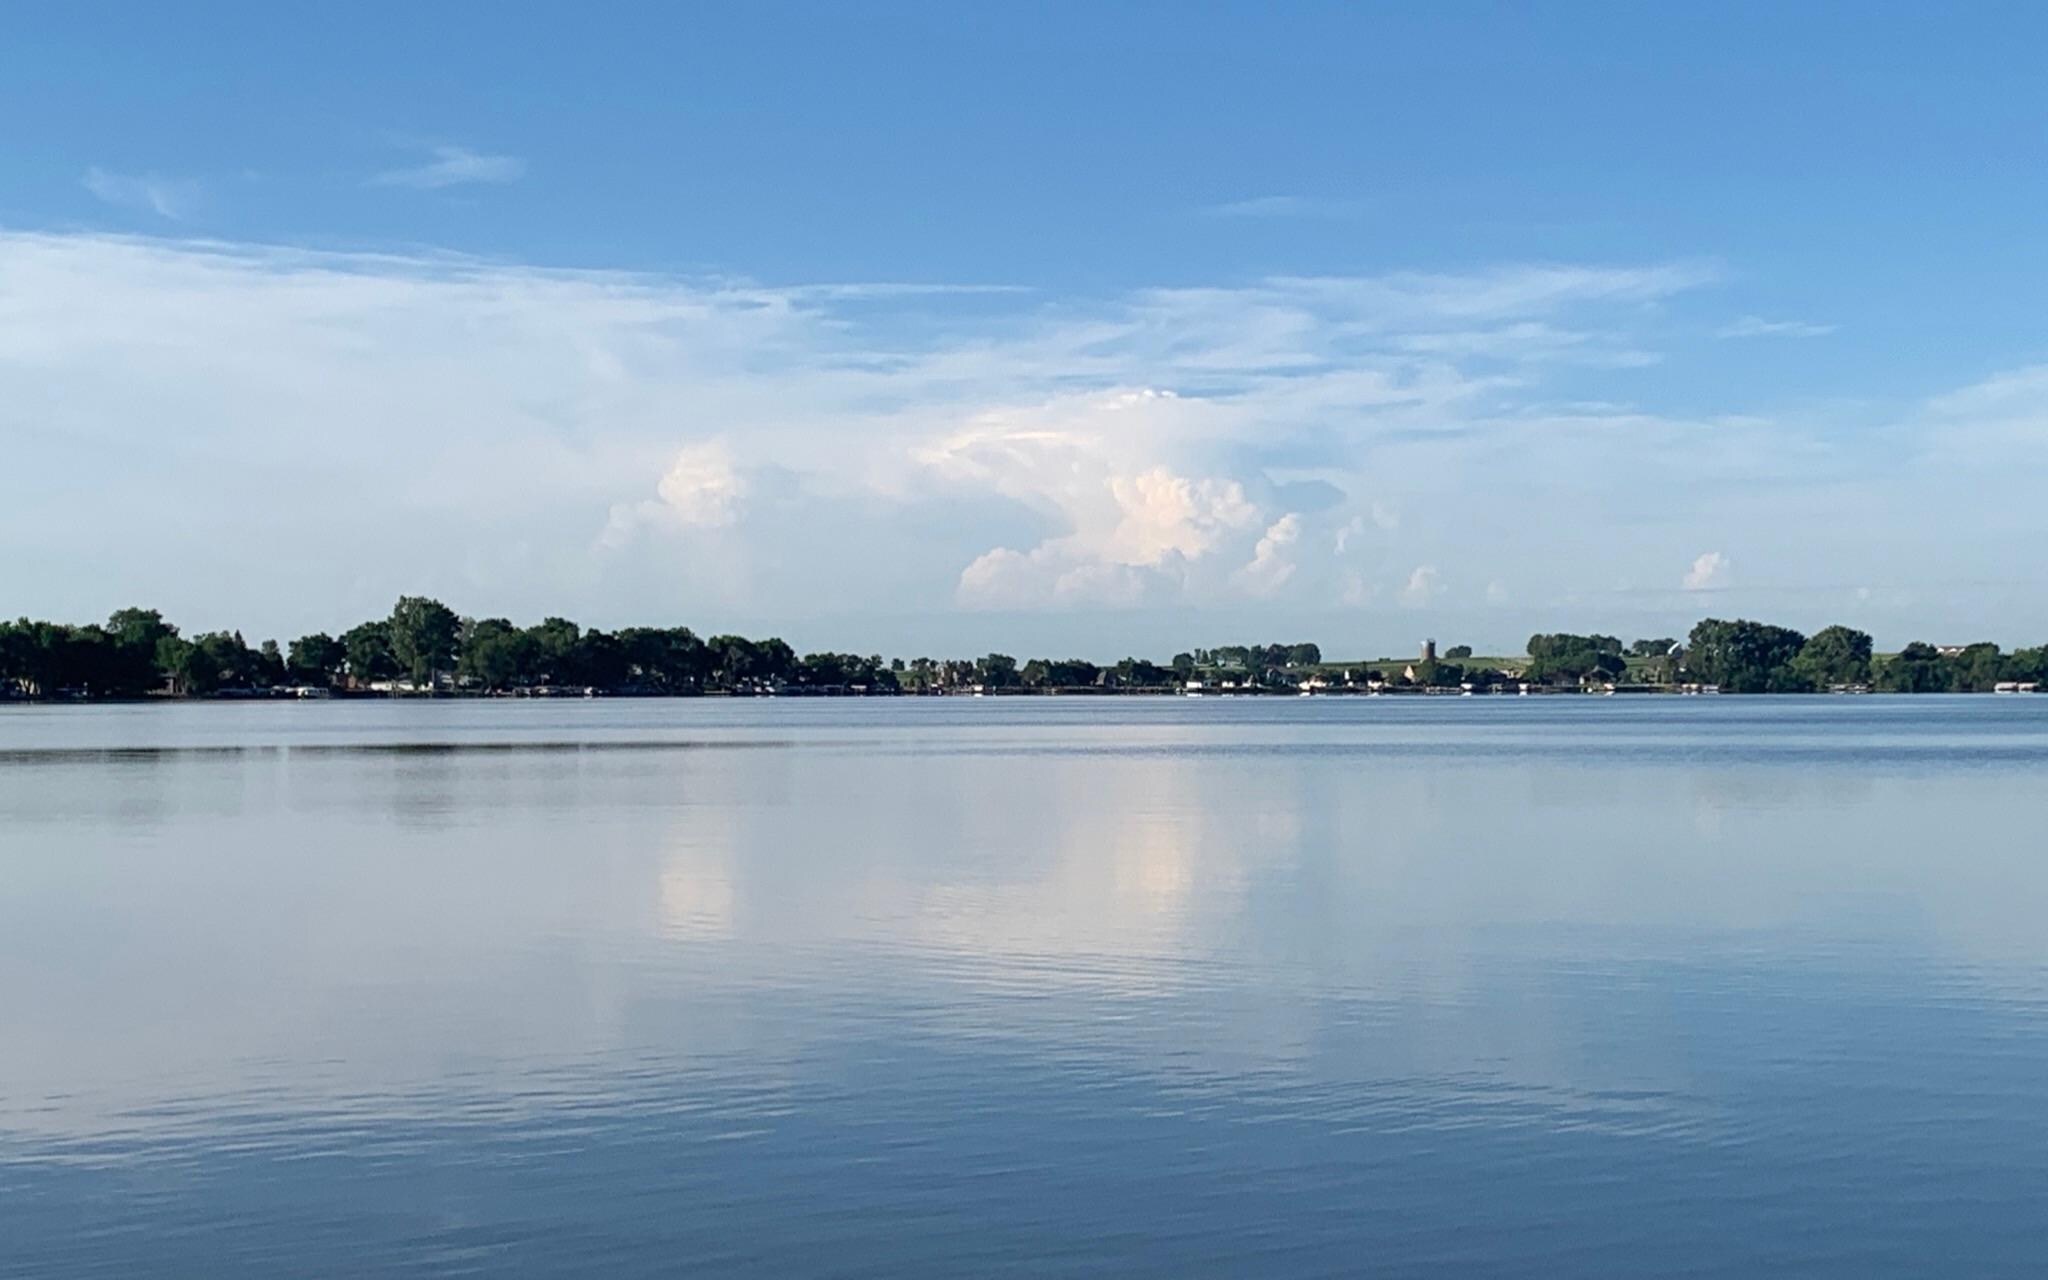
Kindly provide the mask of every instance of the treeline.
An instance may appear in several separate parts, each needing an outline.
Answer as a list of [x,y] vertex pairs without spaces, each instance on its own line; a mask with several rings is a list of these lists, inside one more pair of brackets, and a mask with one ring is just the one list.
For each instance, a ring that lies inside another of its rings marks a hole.
[[2048,646],[2005,652],[1990,642],[1945,649],[1914,642],[1895,655],[1876,655],[1869,634],[1839,625],[1812,634],[1749,620],[1704,619],[1683,639],[1622,639],[1606,634],[1542,633],[1529,637],[1526,658],[1476,659],[1465,644],[1407,663],[1328,664],[1315,644],[1242,645],[1190,650],[1163,665],[1134,656],[1106,666],[1082,659],[1018,659],[998,653],[970,659],[897,658],[829,652],[799,655],[782,640],[723,635],[701,638],[688,628],[585,629],[561,617],[523,628],[503,618],[466,619],[433,598],[403,597],[387,617],[366,621],[337,636],[320,633],[250,646],[237,631],[185,635],[153,609],[121,609],[102,624],[71,625],[25,619],[0,625],[0,696],[118,698],[162,693],[195,696],[279,691],[539,693],[567,690],[669,695],[798,692],[879,694],[1074,690],[1161,691],[1204,684],[1226,691],[1381,689],[1486,691],[1507,686],[1578,687],[1711,685],[1731,693],[1792,693],[1856,687],[1899,692],[1982,692],[2007,683],[2048,683]]
[[836,686],[883,684],[889,666],[877,657],[818,653],[799,659],[785,642],[724,635],[702,640],[687,628],[631,628],[611,633],[555,617],[525,628],[500,618],[465,619],[437,600],[405,596],[388,617],[364,622],[337,636],[315,632],[281,646],[272,639],[252,648],[238,631],[185,636],[156,610],[125,609],[103,625],[71,626],[46,622],[0,623],[0,689],[10,684],[28,696],[132,697],[154,692],[194,695],[299,688],[340,691],[422,691],[456,688],[487,692],[559,688],[591,688],[680,694],[713,691],[746,691],[799,682]]
[[[1017,659],[999,653],[973,659],[898,658],[829,652],[799,655],[783,640],[721,635],[701,638],[688,628],[637,627],[608,632],[554,617],[524,628],[502,618],[465,619],[436,599],[404,596],[388,617],[366,621],[340,634],[312,633],[281,646],[272,639],[251,647],[237,631],[186,636],[154,609],[123,609],[101,624],[71,625],[29,620],[0,624],[0,695],[39,697],[136,697],[157,693],[197,696],[296,689],[406,692],[444,690],[499,693],[594,689],[607,692],[670,695],[788,691],[902,693],[1021,689],[1166,689],[1186,680],[1198,667],[1195,653],[1180,654],[1168,667],[1135,656],[1107,666],[1080,659]],[[1248,671],[1321,659],[1315,645],[1236,646],[1201,654],[1204,661],[1233,662]]]
[[1945,649],[1922,642],[1909,643],[1897,655],[1876,655],[1871,635],[1848,626],[1830,626],[1810,636],[1792,629],[1748,620],[1703,619],[1682,643],[1674,639],[1638,639],[1625,648],[1617,637],[1603,635],[1541,634],[1530,637],[1523,679],[1545,683],[1636,680],[1648,684],[1700,683],[1733,693],[1797,693],[1849,688],[1908,693],[1993,691],[2000,683],[2048,683],[2048,645],[2007,652],[1987,641]]

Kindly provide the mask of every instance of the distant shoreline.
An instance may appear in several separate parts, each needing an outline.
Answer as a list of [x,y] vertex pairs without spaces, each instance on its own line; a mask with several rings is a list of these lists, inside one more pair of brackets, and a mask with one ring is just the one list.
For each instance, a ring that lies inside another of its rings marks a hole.
[[825,651],[800,655],[780,638],[700,637],[687,627],[628,627],[613,633],[553,617],[526,628],[501,618],[468,618],[430,597],[402,597],[387,617],[361,623],[336,637],[321,632],[251,647],[237,631],[186,636],[155,609],[120,609],[104,623],[0,622],[0,702],[95,703],[182,699],[285,700],[340,698],[1051,696],[1219,697],[1661,695],[1836,693],[2036,693],[2048,688],[2048,645],[2006,652],[1991,642],[1942,646],[1916,642],[1892,654],[1877,654],[1868,633],[1833,625],[1813,634],[1744,619],[1704,619],[1682,640],[1558,632],[1532,635],[1520,656],[1478,656],[1467,646],[1423,641],[1415,657],[1330,662],[1313,642],[1187,649],[1163,663],[1131,656],[1109,665],[1078,658],[892,658]]

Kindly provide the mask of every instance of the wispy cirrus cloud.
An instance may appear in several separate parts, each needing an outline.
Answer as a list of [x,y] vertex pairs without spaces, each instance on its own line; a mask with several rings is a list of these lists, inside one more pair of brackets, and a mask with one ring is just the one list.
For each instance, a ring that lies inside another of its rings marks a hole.
[[1716,336],[1723,339],[1737,339],[1771,337],[1812,338],[1826,336],[1837,331],[1838,326],[1797,320],[1770,320],[1754,315],[1745,315],[1716,331]]
[[432,190],[467,184],[501,184],[518,180],[526,172],[526,162],[519,157],[481,153],[458,145],[436,144],[426,148],[430,157],[425,163],[386,170],[375,175],[369,180],[370,185]]
[[1275,194],[1230,201],[1206,206],[1201,211],[1208,216],[1222,218],[1257,219],[1341,219],[1359,216],[1367,210],[1368,204],[1364,200]]
[[87,169],[81,180],[82,185],[92,194],[107,204],[149,212],[173,221],[182,220],[196,211],[203,198],[203,187],[195,180],[170,178],[154,174],[128,175],[94,166]]

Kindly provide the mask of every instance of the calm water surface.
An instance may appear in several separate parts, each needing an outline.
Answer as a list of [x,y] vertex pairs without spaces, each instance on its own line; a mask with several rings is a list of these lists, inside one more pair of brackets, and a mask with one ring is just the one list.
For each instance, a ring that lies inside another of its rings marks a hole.
[[2048,1264],[2048,698],[436,703],[0,709],[0,1275],[27,1276],[1729,1276],[2042,1275]]

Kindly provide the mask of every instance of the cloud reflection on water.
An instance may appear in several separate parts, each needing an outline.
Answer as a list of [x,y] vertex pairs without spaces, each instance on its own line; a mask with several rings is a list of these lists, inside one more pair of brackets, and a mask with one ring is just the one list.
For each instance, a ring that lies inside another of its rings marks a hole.
[[[11,1049],[0,1071],[0,1132],[83,1132],[175,1097],[261,1097],[282,1108],[346,1096],[510,1090],[547,1071],[584,1072],[596,1089],[628,1063],[655,1064],[710,1089],[734,1073],[826,1083],[874,1036],[931,1037],[969,1047],[1014,1046],[1151,1079],[1164,1091],[1263,1090],[1340,1115],[1400,1096],[1517,1090],[1548,1100],[1697,1097],[1688,1006],[1798,998],[1801,982],[1906,974],[1918,999],[1975,1005],[1989,1019],[2041,999],[2048,869],[2032,856],[2030,774],[1992,757],[1974,764],[1804,767],[1735,755],[1615,762],[1645,725],[1519,723],[1532,748],[1456,758],[1460,734],[1485,740],[1494,728],[1436,708],[1335,719],[1324,709],[1242,725],[1220,712],[1093,728],[1020,707],[964,729],[864,721],[808,732],[799,712],[762,708],[765,731],[794,745],[771,751],[222,752],[0,765],[11,869],[0,900],[0,957],[18,978],[0,1006]],[[2000,749],[2043,729],[2000,725]]]

